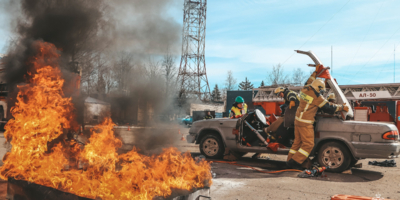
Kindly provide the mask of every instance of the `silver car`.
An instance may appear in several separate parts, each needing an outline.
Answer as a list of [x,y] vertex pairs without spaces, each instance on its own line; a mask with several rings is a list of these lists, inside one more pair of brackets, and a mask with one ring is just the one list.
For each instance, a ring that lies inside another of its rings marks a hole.
[[[373,122],[365,122],[346,120],[354,116],[351,108],[348,113],[344,112],[334,115],[328,115],[321,113],[317,113],[315,124],[315,146],[310,156],[321,165],[326,166],[330,166],[330,171],[335,172],[341,172],[348,169],[356,164],[359,159],[372,158],[387,158],[400,155],[400,145],[399,136],[397,128],[394,124]],[[268,149],[260,140],[254,139],[256,134],[250,130],[246,122],[254,125],[254,127],[264,138],[268,136],[263,130],[264,127],[268,126],[265,122],[265,118],[259,110],[248,114],[239,119],[230,119],[224,118],[198,121],[193,123],[187,136],[187,142],[198,144],[202,154],[209,158],[222,158],[227,147],[241,157],[248,152],[257,153],[266,153],[287,155],[294,138],[294,128],[289,126],[283,128],[278,134],[284,138],[286,148],[281,148],[274,152]],[[327,82],[337,97],[336,102],[340,104],[344,103],[350,105],[335,81],[328,80]],[[317,65],[320,60],[310,52],[297,52],[309,55]],[[293,110],[292,115],[285,113],[285,123],[294,119]],[[248,145],[246,141],[242,139],[247,137],[253,138],[252,145]]]

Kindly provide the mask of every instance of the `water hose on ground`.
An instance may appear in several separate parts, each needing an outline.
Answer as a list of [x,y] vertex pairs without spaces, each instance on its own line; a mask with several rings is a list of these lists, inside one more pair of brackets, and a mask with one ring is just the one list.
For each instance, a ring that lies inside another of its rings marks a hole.
[[273,171],[263,171],[250,166],[239,164],[234,161],[211,161],[217,163],[222,163],[229,164],[237,166],[249,168],[254,170],[258,172],[270,174],[272,174],[284,172],[302,172],[301,170],[293,169],[289,169]]

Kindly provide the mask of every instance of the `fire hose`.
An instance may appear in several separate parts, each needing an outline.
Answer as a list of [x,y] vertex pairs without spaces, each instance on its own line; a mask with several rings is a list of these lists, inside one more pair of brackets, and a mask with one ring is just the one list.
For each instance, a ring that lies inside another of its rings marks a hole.
[[268,146],[268,141],[267,143],[264,137],[263,139],[263,136],[255,129],[246,121],[245,122],[246,124],[257,136],[266,146],[267,148]]
[[258,172],[270,174],[272,174],[284,172],[302,172],[301,170],[293,169],[288,169],[273,171],[263,171],[250,166],[239,164],[233,161],[234,162],[226,161],[213,161],[211,162],[220,163],[224,163],[233,165],[243,167],[249,168],[254,170]]

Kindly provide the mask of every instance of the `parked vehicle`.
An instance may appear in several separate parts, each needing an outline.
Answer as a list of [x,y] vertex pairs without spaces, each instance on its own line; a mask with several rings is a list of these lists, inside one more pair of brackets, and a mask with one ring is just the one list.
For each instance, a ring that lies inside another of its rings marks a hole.
[[[398,129],[394,124],[374,122],[366,122],[347,120],[353,116],[353,112],[351,108],[348,112],[341,112],[335,115],[317,114],[315,124],[315,146],[310,156],[322,166],[330,166],[329,171],[336,172],[341,172],[355,165],[358,160],[368,158],[386,158],[400,155],[400,145]],[[294,127],[285,127],[278,129],[277,134],[282,137],[281,143],[285,143],[286,148],[280,148],[276,153],[266,148],[246,124],[246,121],[257,130],[263,137],[268,137],[262,128],[269,125],[265,122],[265,116],[259,111],[255,110],[239,119],[217,119],[197,121],[191,127],[187,136],[187,142],[199,144],[200,152],[208,158],[222,158],[226,147],[240,155],[243,155],[249,152],[277,154],[287,155],[294,138]],[[328,84],[337,97],[337,103],[350,105],[335,81],[327,80]],[[283,124],[292,124],[285,122],[294,120],[294,116],[287,113]],[[314,62],[319,61],[314,54]],[[251,147],[246,144],[251,142]],[[242,140],[246,137],[246,141]]]
[[190,116],[188,115],[184,118],[178,118],[179,123],[189,126],[192,125],[193,121],[193,118]]

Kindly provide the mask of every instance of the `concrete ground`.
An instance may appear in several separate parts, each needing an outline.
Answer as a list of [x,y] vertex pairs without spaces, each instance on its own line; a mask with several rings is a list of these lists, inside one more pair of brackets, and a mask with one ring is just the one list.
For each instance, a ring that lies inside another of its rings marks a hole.
[[[327,177],[307,178],[297,178],[298,172],[286,172],[275,174],[269,174],[257,172],[251,169],[223,163],[212,163],[212,171],[216,173],[211,189],[211,196],[213,199],[242,200],[275,199],[310,200],[321,200],[325,199],[329,200],[334,194],[342,194],[373,197],[381,196],[381,198],[392,199],[400,199],[400,171],[399,167],[381,167],[368,165],[368,161],[382,161],[385,159],[367,159],[359,161],[363,167],[359,169],[353,168],[351,174],[337,173],[326,173]],[[280,170],[285,166],[286,156],[283,155],[263,154],[261,159],[252,159],[250,152],[236,163],[255,167],[260,170],[271,171]],[[181,151],[189,151],[196,155],[199,154],[198,145],[189,144],[181,142],[178,146]],[[400,157],[394,160],[400,165]]]
[[[350,174],[326,173],[327,177],[319,178],[297,178],[297,172],[286,172],[275,174],[260,173],[248,168],[236,166],[224,163],[211,163],[212,171],[216,174],[211,187],[211,195],[212,199],[223,200],[281,199],[304,200],[330,200],[332,195],[339,194],[356,195],[361,196],[374,197],[379,193],[382,198],[391,199],[400,199],[400,171],[399,167],[381,167],[368,165],[368,161],[377,160],[375,159],[367,159],[361,161],[362,165],[362,169],[352,169]],[[169,146],[174,146],[183,152],[189,151],[194,156],[198,156],[199,152],[198,145],[190,144],[181,140],[182,135],[187,135],[189,128],[181,126],[177,126],[149,130],[137,129],[128,130],[125,128],[116,129],[116,133],[124,142],[123,151],[128,150],[134,146],[138,146],[142,149],[146,149],[142,153],[157,153],[163,148]],[[252,159],[250,153],[236,163],[254,167],[261,170],[272,171],[282,169],[285,164],[286,156],[263,154],[261,159]],[[5,139],[0,132],[0,157],[4,154],[9,146],[5,143]],[[6,192],[6,182],[0,182],[0,199],[4,199]],[[168,129],[168,136],[167,138],[159,133],[164,132]],[[400,164],[400,157],[395,161]]]

